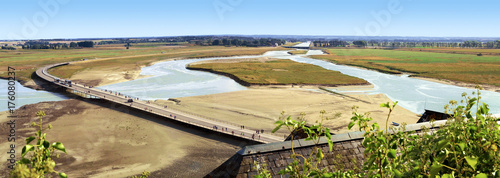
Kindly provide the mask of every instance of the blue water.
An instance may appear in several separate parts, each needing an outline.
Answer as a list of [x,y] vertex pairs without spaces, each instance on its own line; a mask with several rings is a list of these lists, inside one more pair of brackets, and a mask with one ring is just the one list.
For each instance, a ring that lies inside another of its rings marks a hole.
[[[15,87],[15,99],[13,102],[16,109],[24,105],[36,103],[44,101],[59,101],[64,100],[69,98],[61,94],[44,91],[39,91],[27,88],[16,82]],[[3,92],[0,91],[0,111],[4,111],[8,110],[8,102],[11,100],[8,100],[8,80],[0,80],[0,90],[3,90]]]

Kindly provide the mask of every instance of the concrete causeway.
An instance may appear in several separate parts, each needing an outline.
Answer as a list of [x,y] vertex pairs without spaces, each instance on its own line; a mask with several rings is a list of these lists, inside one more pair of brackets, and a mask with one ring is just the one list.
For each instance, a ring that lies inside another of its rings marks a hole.
[[[130,98],[126,98],[125,96],[119,95],[109,91],[104,91],[100,89],[92,88],[79,84],[66,85],[59,82],[55,82],[58,78],[48,73],[48,69],[70,64],[69,62],[54,64],[40,68],[36,71],[36,75],[45,80],[53,84],[72,90],[76,93],[80,93],[88,96],[92,96],[97,98],[102,99],[146,112],[168,119],[173,120],[201,128],[247,140],[262,143],[282,142],[284,138],[264,133],[256,134],[256,130],[243,129],[235,124],[222,121],[211,120],[190,114],[166,108],[152,104],[149,104],[148,102],[135,99],[131,102],[127,102]],[[217,129],[214,128],[215,125]]]

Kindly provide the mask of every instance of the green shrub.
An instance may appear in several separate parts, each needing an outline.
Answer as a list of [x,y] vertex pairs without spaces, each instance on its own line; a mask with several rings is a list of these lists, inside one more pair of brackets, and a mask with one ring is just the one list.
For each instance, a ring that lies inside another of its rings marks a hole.
[[[40,120],[39,124],[33,122],[31,125],[34,127],[39,127],[39,130],[34,134],[36,135],[26,138],[26,146],[23,147],[22,152],[22,156],[21,160],[17,161],[15,168],[9,173],[13,177],[44,177],[48,176],[52,173],[56,173],[62,178],[66,178],[67,176],[65,173],[56,171],[54,169],[55,165],[55,161],[52,159],[56,150],[66,153],[66,150],[62,143],[58,142],[54,142],[51,144],[46,138],[46,133],[43,133],[44,130],[53,128],[49,123],[48,128],[43,128],[43,124],[42,119],[45,115],[44,111],[38,111],[36,115],[38,116]],[[36,145],[30,144],[33,140],[37,140]],[[56,154],[55,157],[59,157],[59,154]]]
[[[354,106],[352,121],[348,126],[350,130],[354,125],[358,125],[360,131],[364,131],[364,139],[362,144],[365,148],[365,160],[361,173],[356,173],[352,170],[332,172],[318,169],[312,158],[305,158],[303,163],[298,159],[299,155],[292,151],[291,158],[295,161],[285,169],[280,171],[280,174],[286,174],[292,177],[500,177],[500,152],[498,148],[500,141],[500,128],[497,120],[488,114],[489,110],[488,105],[480,102],[479,86],[477,92],[473,92],[474,97],[469,96],[465,93],[461,96],[465,99],[460,102],[465,105],[459,105],[457,101],[450,101],[450,105],[445,106],[446,112],[453,116],[440,129],[423,128],[419,135],[414,131],[406,131],[405,124],[398,128],[388,127],[388,120],[397,103],[382,103],[381,107],[389,108],[389,112],[384,130],[380,128],[378,123],[368,123],[373,119],[366,114],[359,114]],[[300,128],[304,129],[308,135],[307,140],[319,140],[319,133],[325,133],[331,151],[332,142],[328,129],[322,126],[322,120],[310,128],[304,127],[305,121],[296,121],[290,117],[276,122],[277,126],[273,131],[285,126],[291,131]],[[323,159],[322,151],[315,147],[310,155],[315,155],[316,163]],[[270,176],[269,172],[259,171],[259,177]]]

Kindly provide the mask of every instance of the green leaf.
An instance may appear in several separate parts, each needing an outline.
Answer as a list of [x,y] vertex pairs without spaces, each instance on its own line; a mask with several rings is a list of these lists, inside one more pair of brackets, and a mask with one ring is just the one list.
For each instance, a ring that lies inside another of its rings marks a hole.
[[29,136],[31,137],[26,138],[26,144],[28,144],[33,140],[36,138],[33,136]]
[[385,137],[381,136],[379,136],[377,137],[378,141],[379,141],[383,143],[386,143],[387,142]]
[[442,166],[440,163],[436,162],[434,162],[431,167],[431,176],[429,177],[436,177],[434,176],[438,175],[439,171],[441,170]]
[[354,122],[350,122],[348,125],[348,129],[350,130],[355,124]]
[[388,157],[393,159],[397,157],[397,151],[394,149],[390,149],[388,153]]
[[19,162],[22,164],[30,164],[31,162],[31,160],[26,158],[22,158]]
[[[329,130],[327,127],[325,130],[325,134],[329,141],[331,138],[331,134]],[[326,130],[327,128],[328,130]]]
[[316,158],[319,160],[323,159],[324,156],[321,149],[318,148],[317,155],[316,153]]
[[59,173],[60,178],[67,178],[67,175],[66,174],[61,172],[62,173]]
[[464,151],[465,145],[465,143],[463,142],[459,143],[458,142],[458,146],[462,149],[460,150]]
[[451,178],[454,177],[450,174],[444,174],[440,177],[443,178]]
[[477,178],[487,178],[488,177],[487,174],[483,173],[479,173],[481,174],[478,174],[474,177]]
[[389,102],[385,103],[381,103],[380,106],[381,107],[390,108]]
[[23,157],[30,151],[34,150],[34,146],[30,144],[27,144],[27,145],[23,147],[22,151],[22,155],[21,156]]
[[272,133],[274,133],[278,130],[283,126],[283,123],[280,123],[279,125],[275,127],[272,131]]
[[449,143],[448,140],[444,139],[442,141],[441,139],[438,143],[437,150],[440,150]]
[[62,143],[58,142],[56,142],[52,144],[52,148],[53,147],[58,150],[63,151],[65,153],[67,153],[65,149],[65,148]]
[[50,143],[48,141],[44,140],[42,146],[43,144],[44,148],[49,148],[50,147]]
[[333,150],[333,141],[332,140],[328,140],[328,143],[330,151],[331,153]]
[[398,178],[402,177],[402,176],[401,172],[395,169],[393,169],[394,177]]
[[476,168],[477,163],[478,159],[476,158],[474,158],[470,156],[467,156],[465,157],[468,164],[475,170]]

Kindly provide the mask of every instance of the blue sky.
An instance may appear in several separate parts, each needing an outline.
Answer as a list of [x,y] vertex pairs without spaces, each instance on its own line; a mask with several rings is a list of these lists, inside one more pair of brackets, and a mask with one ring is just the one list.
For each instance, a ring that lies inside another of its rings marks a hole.
[[311,1],[297,0],[148,0],[137,1],[126,0],[2,0],[2,9],[0,13],[0,39],[38,39],[61,38],[89,38],[200,35],[237,34],[251,35],[256,34],[287,35],[329,35],[410,36],[456,37],[500,37],[500,2],[492,0],[465,1],[461,0],[373,0],[317,0]]

